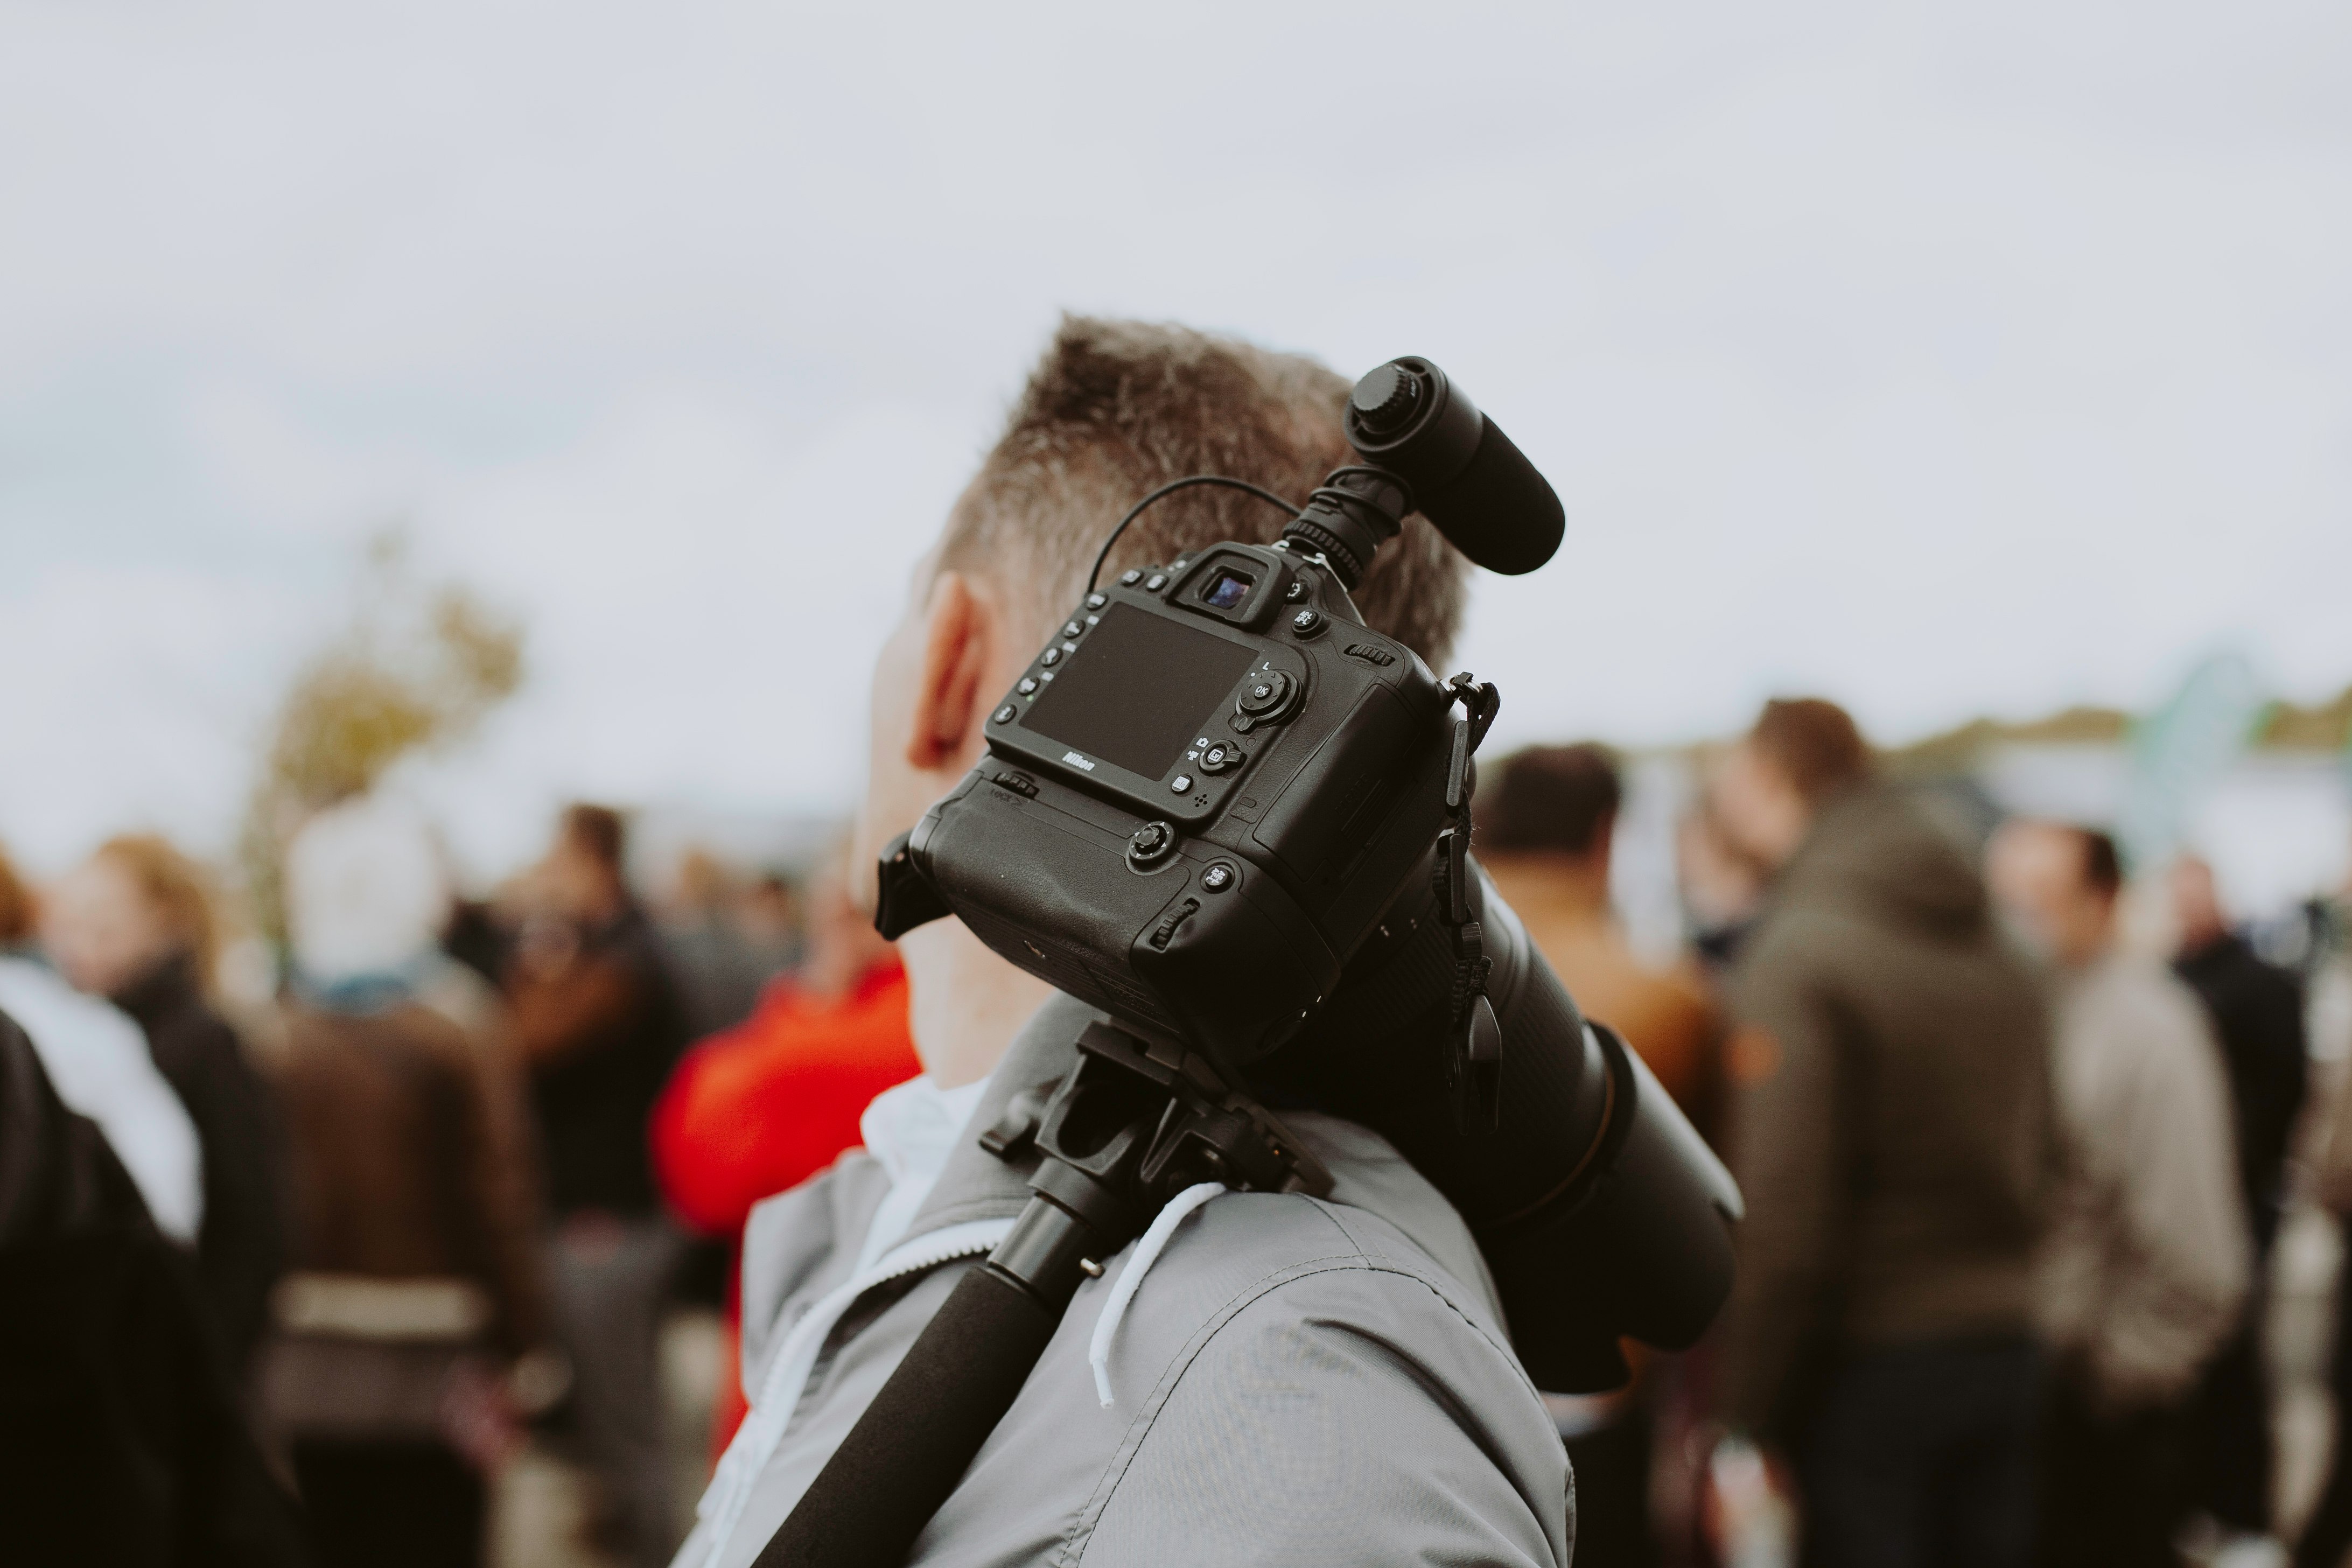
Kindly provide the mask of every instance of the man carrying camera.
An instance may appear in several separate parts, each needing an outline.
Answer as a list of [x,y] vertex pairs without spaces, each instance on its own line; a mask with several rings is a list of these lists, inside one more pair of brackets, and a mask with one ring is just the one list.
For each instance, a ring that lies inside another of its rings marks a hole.
[[[1300,1113],[1285,1120],[1336,1178],[1328,1199],[1265,1192],[1223,1195],[1179,1221],[1150,1260],[1130,1246],[1082,1287],[1019,1394],[914,1548],[917,1563],[1567,1563],[1571,1529],[1567,1462],[1548,1415],[1511,1351],[1487,1268],[1455,1210],[1381,1138],[1340,1120]],[[871,774],[859,832],[865,867],[979,759],[986,715],[1079,593],[1104,531],[1135,498],[1178,477],[1219,472],[1298,495],[1351,458],[1339,424],[1349,384],[1316,364],[1172,328],[1071,319],[1060,330],[929,557],[874,674]],[[754,1407],[715,1479],[680,1565],[738,1568],[753,1562],[961,1278],[1003,1232],[988,1222],[1025,1194],[975,1143],[1018,1093],[1058,1074],[1088,1013],[991,952],[960,922],[941,919],[902,939],[923,1076],[877,1099],[863,1122],[867,1150],[753,1212],[743,1256],[744,1380]],[[1356,598],[1369,624],[1437,660],[1457,627],[1464,563],[1418,518],[1374,563]],[[1224,490],[1193,489],[1137,520],[1108,568],[1173,558],[1222,539],[1268,540],[1274,515]]]

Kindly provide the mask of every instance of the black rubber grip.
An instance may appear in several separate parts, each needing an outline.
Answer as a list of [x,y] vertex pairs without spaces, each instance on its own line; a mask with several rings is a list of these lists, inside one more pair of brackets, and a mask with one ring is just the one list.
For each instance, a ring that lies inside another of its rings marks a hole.
[[966,1274],[755,1562],[755,1568],[902,1568],[919,1534],[952,1490],[1017,1394],[1054,1332],[1060,1316],[984,1264]]

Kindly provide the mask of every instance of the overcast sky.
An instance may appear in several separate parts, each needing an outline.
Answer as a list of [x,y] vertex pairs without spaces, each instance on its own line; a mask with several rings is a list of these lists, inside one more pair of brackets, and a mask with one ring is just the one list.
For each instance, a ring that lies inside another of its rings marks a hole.
[[1503,740],[1593,734],[1641,743],[1723,731],[1772,690],[1816,689],[1848,701],[1881,739],[2086,700],[2145,706],[2210,649],[2244,647],[2282,693],[2310,699],[2352,679],[2352,10],[2315,4],[1559,5],[835,7],[460,5],[0,4],[0,837],[43,868],[131,824],[226,845],[269,710],[295,663],[345,616],[361,540],[404,519],[425,572],[463,577],[529,626],[530,685],[477,744],[427,781],[477,870],[522,853],[563,794],[756,810],[835,808],[856,790],[866,663],[921,547],[1061,310],[1171,318],[1316,353],[1349,374],[1402,352],[1445,364],[1546,469],[1569,506],[1568,543],[1541,574],[1481,583],[1460,660],[1504,685]]

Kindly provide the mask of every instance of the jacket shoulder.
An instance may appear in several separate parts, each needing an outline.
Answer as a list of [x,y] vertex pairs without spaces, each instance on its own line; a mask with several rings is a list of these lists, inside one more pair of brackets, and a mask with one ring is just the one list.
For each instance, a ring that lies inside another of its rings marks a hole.
[[793,1304],[847,1279],[866,1230],[889,1187],[889,1178],[878,1163],[861,1148],[845,1151],[830,1166],[788,1190],[752,1206],[744,1229],[740,1258],[741,1372],[747,1389],[752,1385],[771,1347],[780,1341],[780,1321]]
[[1246,1194],[1209,1205],[1197,1236],[1169,1252],[1136,1300],[1138,1367],[1115,1350],[1110,1363],[1127,1429],[1070,1532],[1061,1562],[1167,1563],[1171,1542],[1186,1542],[1181,1561],[1221,1563],[1316,1561],[1565,1563],[1569,1511],[1568,1471],[1555,1426],[1477,1288],[1455,1278],[1397,1226],[1368,1210],[1295,1195]]

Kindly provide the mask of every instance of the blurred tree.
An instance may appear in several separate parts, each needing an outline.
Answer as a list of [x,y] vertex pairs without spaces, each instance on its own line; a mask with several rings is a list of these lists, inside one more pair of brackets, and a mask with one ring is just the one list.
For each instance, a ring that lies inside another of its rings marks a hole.
[[420,585],[408,571],[405,534],[392,528],[371,541],[350,625],[304,664],[278,708],[241,834],[239,858],[253,918],[271,943],[282,945],[286,933],[280,878],[284,847],[310,815],[369,790],[397,760],[419,749],[446,748],[471,734],[488,713],[519,688],[523,677],[523,633],[458,584]]

